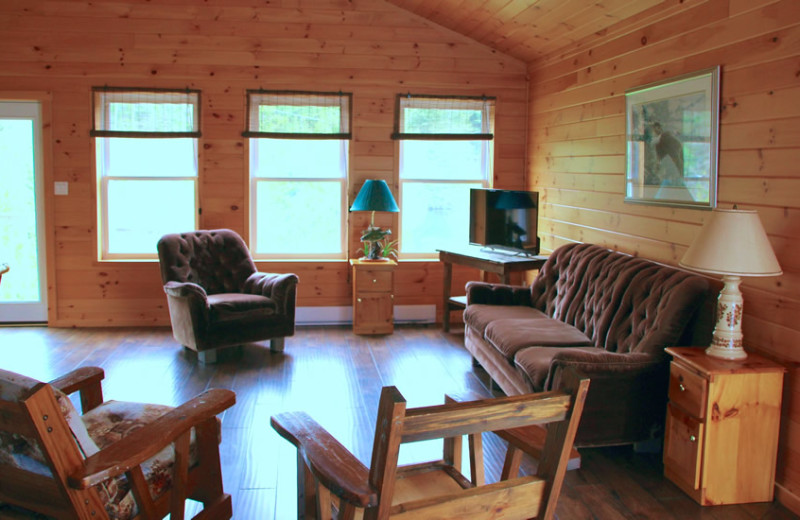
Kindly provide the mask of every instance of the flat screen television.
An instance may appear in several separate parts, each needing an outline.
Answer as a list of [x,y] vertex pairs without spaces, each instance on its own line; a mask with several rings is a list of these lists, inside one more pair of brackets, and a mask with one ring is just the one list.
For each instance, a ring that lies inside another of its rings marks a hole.
[[519,253],[533,256],[539,253],[538,227],[538,192],[515,190],[487,189],[470,189],[470,207],[469,240],[470,244],[483,246],[489,249],[512,254]]

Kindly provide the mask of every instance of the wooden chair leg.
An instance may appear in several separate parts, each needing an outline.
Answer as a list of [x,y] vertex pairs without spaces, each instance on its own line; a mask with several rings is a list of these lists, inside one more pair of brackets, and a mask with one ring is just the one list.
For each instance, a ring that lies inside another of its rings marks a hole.
[[509,445],[506,455],[500,479],[505,480],[516,478],[519,474],[520,467],[523,454],[521,450]]
[[481,433],[469,435],[470,470],[472,483],[476,486],[481,486],[485,484],[484,469],[484,460],[482,442],[482,437]]
[[332,511],[332,500],[330,491],[317,481],[315,481],[316,507],[317,511],[316,520],[333,520]]
[[317,518],[316,507],[316,491],[314,478],[307,466],[299,448],[297,451],[297,478],[298,500],[297,506],[298,508],[298,520],[303,520],[307,518]]

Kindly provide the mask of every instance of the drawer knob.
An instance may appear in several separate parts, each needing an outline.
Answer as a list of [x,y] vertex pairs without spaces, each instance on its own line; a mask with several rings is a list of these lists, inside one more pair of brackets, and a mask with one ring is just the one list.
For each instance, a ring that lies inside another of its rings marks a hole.
[[684,385],[683,384],[679,384],[679,388],[681,392],[684,392],[686,389]]
[[692,442],[696,442],[697,439],[695,435],[690,435],[689,440]]
[[357,302],[360,303],[362,302],[362,299],[361,298],[357,298]]

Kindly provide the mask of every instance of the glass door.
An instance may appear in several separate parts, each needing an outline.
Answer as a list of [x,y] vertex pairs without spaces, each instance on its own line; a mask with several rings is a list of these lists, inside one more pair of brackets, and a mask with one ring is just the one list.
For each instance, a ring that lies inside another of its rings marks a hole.
[[0,279],[0,322],[47,322],[44,240],[43,226],[44,222],[43,179],[41,153],[41,103],[26,101],[0,101],[0,264],[7,264],[9,269]]

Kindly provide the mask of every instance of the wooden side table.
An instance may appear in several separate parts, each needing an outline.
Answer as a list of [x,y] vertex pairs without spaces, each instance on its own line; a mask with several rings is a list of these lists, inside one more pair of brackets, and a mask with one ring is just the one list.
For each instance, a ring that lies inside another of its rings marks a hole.
[[465,309],[466,305],[466,296],[451,297],[452,273],[452,263],[477,268],[483,271],[497,274],[501,283],[506,284],[510,283],[510,276],[512,272],[516,272],[539,269],[543,266],[548,257],[542,256],[518,256],[488,251],[478,246],[470,246],[457,249],[439,249],[439,258],[443,265],[443,328],[444,332],[449,332],[449,314],[451,310]]
[[393,306],[394,270],[397,264],[393,261],[370,261],[362,259],[349,260],[353,268],[353,331],[357,334],[393,334]]
[[703,348],[667,348],[666,352],[673,356],[670,373],[669,394],[663,457],[665,476],[702,505],[715,505],[773,501],[784,367],[751,352],[744,361],[727,361],[706,356]]

